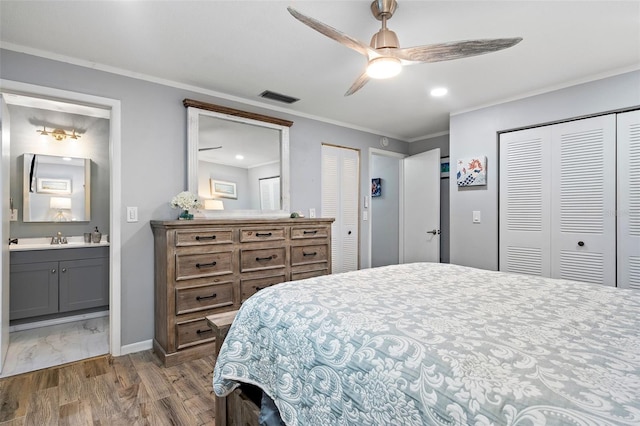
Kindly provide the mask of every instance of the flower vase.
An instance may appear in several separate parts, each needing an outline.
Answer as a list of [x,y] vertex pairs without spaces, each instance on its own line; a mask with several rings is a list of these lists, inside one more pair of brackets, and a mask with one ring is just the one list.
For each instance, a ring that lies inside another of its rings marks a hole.
[[194,216],[193,214],[190,214],[188,210],[183,210],[183,211],[179,216],[179,220],[193,220]]

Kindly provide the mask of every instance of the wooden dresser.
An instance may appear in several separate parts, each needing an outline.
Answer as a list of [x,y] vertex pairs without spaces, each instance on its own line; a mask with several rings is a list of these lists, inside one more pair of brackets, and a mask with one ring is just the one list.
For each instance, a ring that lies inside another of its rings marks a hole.
[[154,238],[155,260],[155,315],[154,350],[166,366],[212,354],[215,346],[215,338],[205,319],[209,315],[238,309],[242,302],[261,289],[282,282],[307,278],[331,273],[331,225],[334,219],[201,219],[186,221],[151,221]]

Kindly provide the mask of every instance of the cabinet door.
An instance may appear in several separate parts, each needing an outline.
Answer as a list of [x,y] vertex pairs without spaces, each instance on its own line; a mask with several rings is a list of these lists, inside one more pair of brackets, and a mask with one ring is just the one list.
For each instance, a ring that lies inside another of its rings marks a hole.
[[60,262],[60,276],[59,283],[60,287],[59,308],[59,312],[64,312],[109,305],[109,285],[108,258],[98,258],[96,259],[86,259]]
[[10,319],[12,320],[49,314],[58,312],[58,262],[40,262],[36,263],[11,265],[10,272]]

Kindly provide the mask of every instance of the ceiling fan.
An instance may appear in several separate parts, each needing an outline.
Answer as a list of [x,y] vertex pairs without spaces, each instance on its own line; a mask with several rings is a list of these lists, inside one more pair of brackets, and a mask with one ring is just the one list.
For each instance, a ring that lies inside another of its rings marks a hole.
[[374,17],[382,22],[382,28],[372,37],[370,46],[332,27],[299,12],[291,7],[287,8],[291,15],[309,27],[334,40],[366,56],[368,61],[367,69],[353,84],[344,95],[351,95],[363,87],[371,78],[378,79],[393,77],[399,73],[403,65],[437,62],[464,58],[494,52],[511,47],[520,42],[522,38],[481,39],[441,43],[405,48],[400,48],[398,39],[395,33],[387,28],[387,22],[393,15],[397,7],[397,0],[374,0],[371,4],[371,10]]
[[223,147],[224,146],[219,146],[215,147],[207,147],[199,148],[198,151],[205,151],[219,149]]

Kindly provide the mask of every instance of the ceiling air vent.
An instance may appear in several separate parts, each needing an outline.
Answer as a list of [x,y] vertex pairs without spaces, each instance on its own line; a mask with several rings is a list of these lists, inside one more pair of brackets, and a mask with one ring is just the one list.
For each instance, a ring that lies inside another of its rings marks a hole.
[[260,97],[289,104],[299,101],[299,100],[300,99],[289,96],[266,90],[259,95]]

